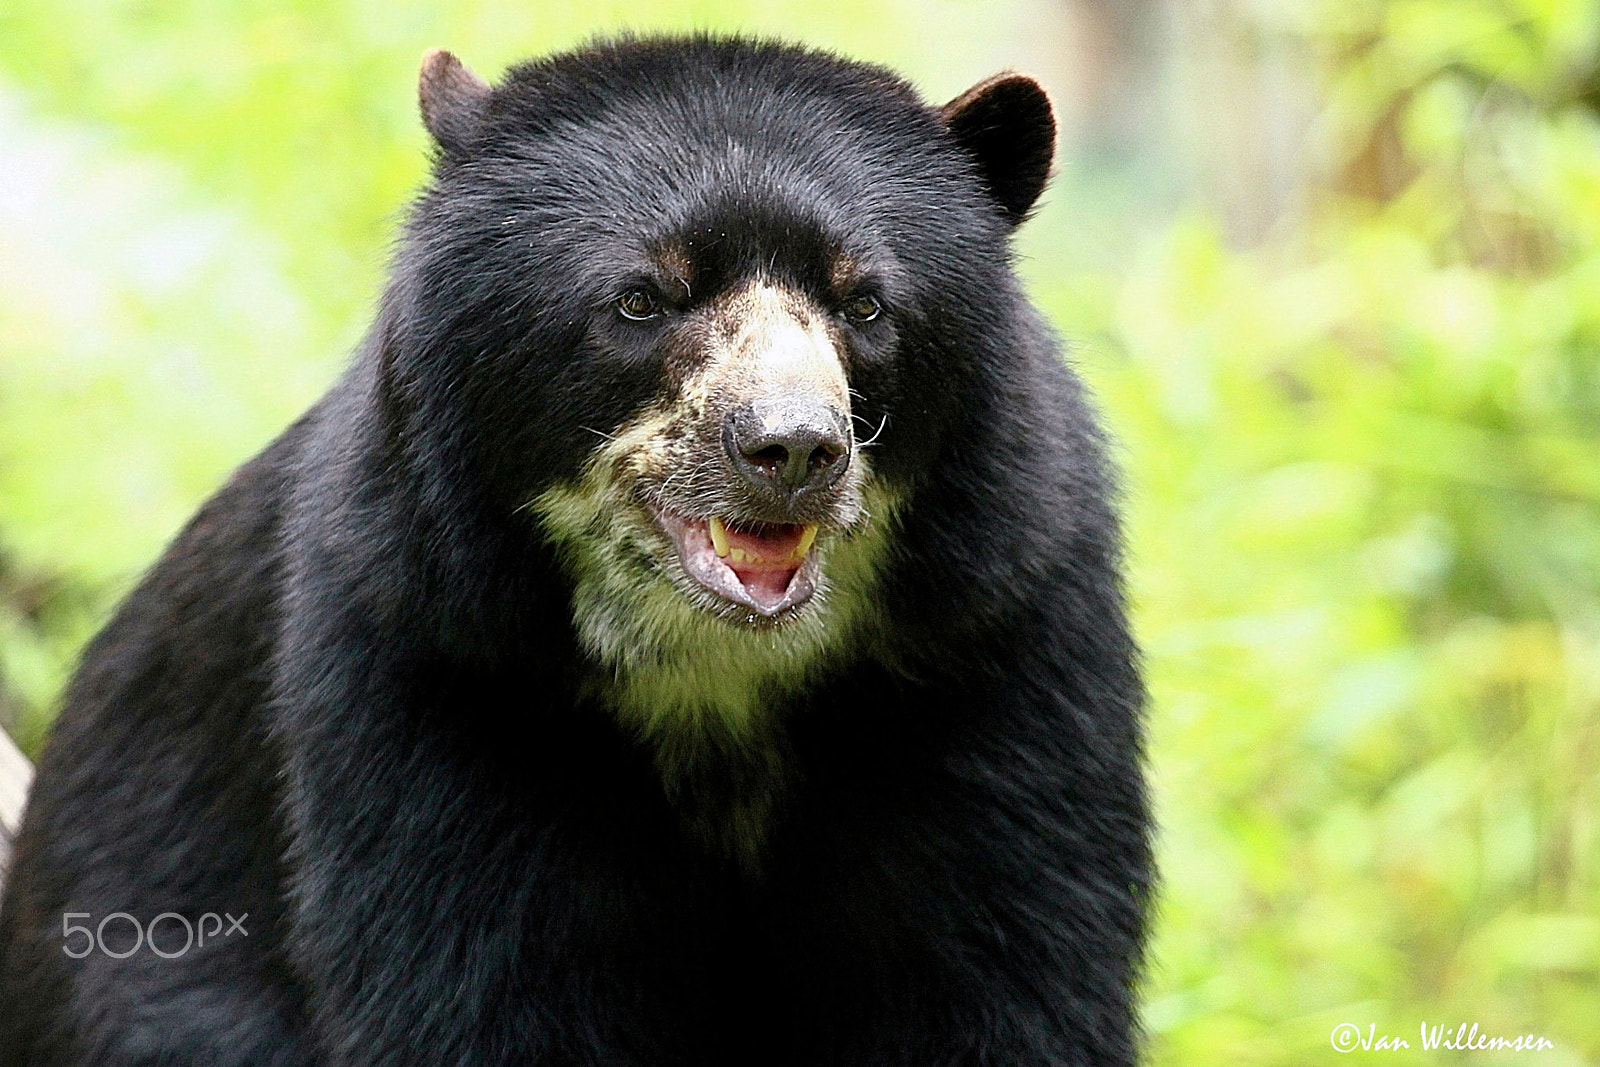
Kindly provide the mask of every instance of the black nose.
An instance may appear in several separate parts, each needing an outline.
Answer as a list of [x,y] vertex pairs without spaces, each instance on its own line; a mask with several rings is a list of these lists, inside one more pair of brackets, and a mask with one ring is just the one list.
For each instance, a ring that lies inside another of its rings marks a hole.
[[831,406],[804,399],[782,398],[756,401],[732,411],[724,421],[723,444],[735,468],[751,485],[764,490],[780,489],[788,494],[824,489],[836,482],[849,465],[849,424],[844,414]]

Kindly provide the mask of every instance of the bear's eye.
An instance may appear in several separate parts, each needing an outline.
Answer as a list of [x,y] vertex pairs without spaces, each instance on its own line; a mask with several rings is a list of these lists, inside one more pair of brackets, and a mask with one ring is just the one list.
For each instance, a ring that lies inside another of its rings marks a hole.
[[863,294],[854,297],[847,301],[843,308],[844,315],[851,321],[855,323],[862,323],[871,322],[879,316],[882,310],[881,304],[874,296]]
[[632,320],[645,320],[657,316],[661,311],[660,305],[653,294],[643,289],[634,289],[617,298],[616,305],[623,316]]

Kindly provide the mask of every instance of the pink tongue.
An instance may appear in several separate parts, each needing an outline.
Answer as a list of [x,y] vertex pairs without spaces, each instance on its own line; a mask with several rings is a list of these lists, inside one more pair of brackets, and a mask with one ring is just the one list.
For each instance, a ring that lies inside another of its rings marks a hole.
[[803,527],[796,525],[765,525],[758,532],[729,527],[726,532],[730,548],[742,549],[750,559],[738,562],[728,559],[728,564],[744,587],[759,600],[775,602],[783,596],[799,566],[791,557],[803,534]]
[[761,601],[775,601],[781,598],[786,591],[796,568],[778,570],[774,569],[765,569],[751,570],[741,565],[733,565],[732,569],[743,586]]

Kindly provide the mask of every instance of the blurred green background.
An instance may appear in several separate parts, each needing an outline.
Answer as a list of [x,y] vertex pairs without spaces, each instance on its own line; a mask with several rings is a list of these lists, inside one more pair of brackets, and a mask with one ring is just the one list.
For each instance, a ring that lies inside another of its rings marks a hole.
[[[1146,1002],[1152,1064],[1600,1063],[1600,5],[1582,0],[903,0],[867,6],[847,0],[594,3],[190,0],[7,0],[0,10],[0,722],[35,752],[75,651],[202,497],[326,387],[371,314],[397,216],[424,173],[425,146],[412,99],[422,50],[447,45],[483,74],[609,28],[719,28],[777,33],[894,65],[939,100],[1003,66],[1035,72],[1051,89],[1064,128],[1054,188],[1021,239],[1023,272],[1105,404],[1128,474],[1133,593],[1154,692],[1151,719],[1165,889]],[[1549,1037],[1555,1050],[1501,1054],[1421,1050],[1421,1021]],[[1410,1039],[1410,1052],[1336,1054],[1328,1036],[1343,1021]]]

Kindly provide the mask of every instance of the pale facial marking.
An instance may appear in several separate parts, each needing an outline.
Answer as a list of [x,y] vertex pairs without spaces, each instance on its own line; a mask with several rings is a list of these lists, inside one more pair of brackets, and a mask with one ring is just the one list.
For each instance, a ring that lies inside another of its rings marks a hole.
[[680,382],[673,396],[622,426],[592,456],[577,483],[549,489],[531,503],[549,539],[559,548],[575,585],[573,612],[579,638],[588,653],[611,670],[608,695],[625,720],[647,734],[713,722],[742,734],[756,724],[764,707],[802,684],[810,672],[869,637],[879,612],[873,588],[888,547],[896,499],[872,478],[864,455],[858,454],[805,543],[815,557],[811,598],[769,625],[718,597],[690,575],[650,508],[668,510],[704,521],[738,512],[715,426],[720,413],[749,398],[795,390],[849,411],[848,380],[826,323],[791,295],[771,285],[755,284],[737,292],[716,308],[700,364]]
[[[552,488],[532,503],[550,539],[560,547],[575,585],[573,611],[578,637],[586,651],[612,671],[610,694],[624,720],[648,735],[702,724],[709,718],[741,735],[754,725],[764,706],[801,686],[809,674],[835,656],[870,643],[881,619],[874,586],[887,554],[897,500],[869,477],[856,527],[817,542],[820,580],[810,603],[793,620],[779,627],[759,629],[732,623],[705,609],[690,593],[670,545],[652,519],[631,502],[625,485],[616,478],[615,444],[609,444],[577,485]],[[661,422],[649,417],[635,424],[636,435]]]
[[790,294],[769,284],[753,284],[734,295],[726,304],[722,317],[734,327],[715,343],[703,375],[710,382],[736,383],[739,390],[749,395],[771,395],[798,391],[829,402],[843,411],[849,411],[848,382],[836,348],[823,323]]

